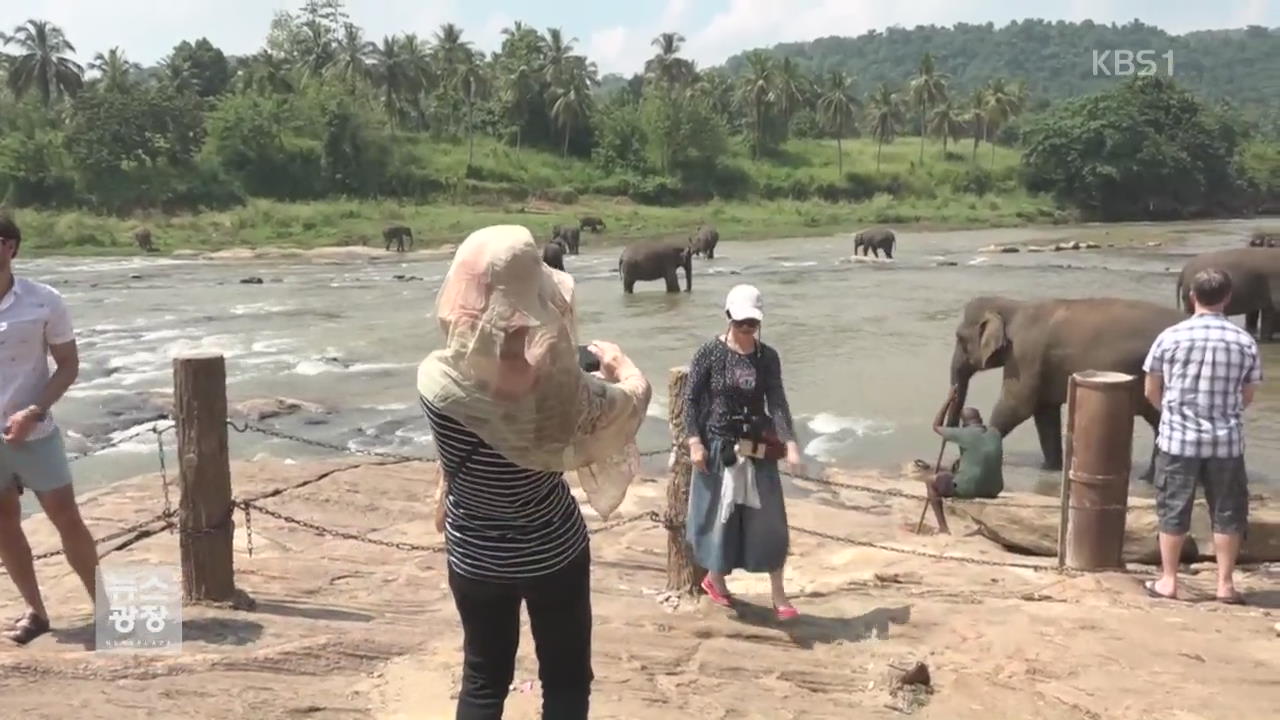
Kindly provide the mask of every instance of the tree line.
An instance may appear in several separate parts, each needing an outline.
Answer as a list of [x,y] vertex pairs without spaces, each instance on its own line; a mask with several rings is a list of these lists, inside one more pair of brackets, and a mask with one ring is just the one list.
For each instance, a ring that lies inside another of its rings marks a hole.
[[[864,92],[856,75],[843,69],[808,72],[793,58],[756,50],[746,55],[737,73],[728,67],[703,69],[682,55],[684,37],[662,32],[642,70],[605,92],[596,65],[577,50],[578,40],[553,27],[542,32],[518,21],[505,29],[497,52],[479,52],[456,25],[445,23],[429,38],[406,32],[372,40],[348,16],[341,0],[308,0],[298,11],[276,13],[261,50],[245,57],[229,57],[206,39],[180,42],[156,67],[143,68],[118,47],[96,53],[86,69],[73,59],[76,48],[56,24],[33,19],[0,36],[0,70],[6,81],[0,111],[0,185],[6,205],[76,206],[117,213],[150,208],[177,211],[230,206],[252,197],[299,200],[338,196],[432,199],[461,186],[525,185],[514,190],[526,193],[539,182],[535,168],[518,177],[474,162],[477,135],[502,142],[521,164],[527,150],[588,160],[605,180],[577,184],[566,193],[626,194],[645,202],[670,203],[714,197],[742,197],[765,192],[751,172],[756,163],[784,163],[788,139],[832,139],[837,172],[816,194],[830,200],[864,199],[877,192],[901,193],[902,178],[881,171],[880,150],[906,133],[920,136],[914,170],[940,161],[967,167],[958,191],[979,192],[990,188],[996,145],[1033,105],[1026,81],[997,76],[964,91],[929,51],[897,82],[883,80]],[[844,140],[863,135],[876,143],[875,165],[846,170]],[[440,148],[467,150],[461,168],[444,167]],[[977,157],[982,141],[992,148],[988,163]],[[951,146],[969,142],[967,158]],[[939,152],[925,152],[931,137]],[[808,187],[783,192],[808,194]]]

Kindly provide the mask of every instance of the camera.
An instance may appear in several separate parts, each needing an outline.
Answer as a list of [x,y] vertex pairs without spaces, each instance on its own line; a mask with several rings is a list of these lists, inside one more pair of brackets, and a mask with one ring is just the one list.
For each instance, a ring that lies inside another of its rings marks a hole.
[[735,465],[738,459],[736,449],[738,440],[746,439],[758,443],[763,442],[765,432],[768,428],[770,422],[768,417],[761,414],[754,413],[743,407],[728,418],[728,428],[731,438],[721,444],[720,453],[720,460],[725,467],[731,467]]
[[578,345],[578,360],[580,368],[585,372],[596,372],[600,370],[600,362],[598,357],[588,349],[587,345]]

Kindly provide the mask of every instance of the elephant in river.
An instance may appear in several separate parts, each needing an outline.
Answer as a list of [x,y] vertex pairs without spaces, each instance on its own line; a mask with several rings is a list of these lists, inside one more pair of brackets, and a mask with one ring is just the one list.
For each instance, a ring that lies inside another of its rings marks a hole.
[[409,227],[402,225],[392,225],[385,228],[382,234],[387,251],[390,251],[392,242],[396,243],[396,252],[405,252],[406,248],[405,240],[408,239],[408,247],[412,248],[413,240],[413,234]]
[[557,270],[565,271],[564,261],[563,261],[566,249],[561,240],[558,238],[547,243],[542,250],[542,258],[545,264]]
[[1280,247],[1280,232],[1255,231],[1251,235],[1248,244],[1249,247],[1260,247],[1271,248]]
[[[1124,372],[1140,378],[1135,387],[1135,412],[1148,422],[1155,433],[1160,413],[1142,395],[1143,362],[1158,333],[1184,319],[1178,310],[1148,302],[1117,298],[1019,300],[996,296],[976,297],[967,303],[956,331],[950,382],[957,387],[957,402],[947,422],[955,426],[967,393],[970,378],[978,372],[999,367],[1004,369],[1000,396],[987,421],[1005,436],[1029,418],[1034,418],[1044,459],[1044,470],[1062,469],[1061,406],[1066,402],[1068,378],[1074,373],[1087,370]],[[1144,477],[1152,477],[1155,453]]]
[[883,251],[888,259],[893,259],[893,251],[896,245],[896,237],[892,230],[883,228],[860,231],[854,235],[854,255],[858,254],[860,248],[864,257],[873,251],[876,257],[880,257],[880,251]]
[[152,235],[151,231],[145,227],[138,227],[132,234],[132,238],[137,245],[139,249],[145,252],[156,252],[158,248],[154,248]]
[[689,238],[689,244],[693,255],[697,256],[704,253],[708,259],[714,259],[714,252],[719,240],[719,234],[717,229],[713,226],[704,225],[699,228],[697,232],[693,237]]
[[686,292],[691,291],[692,271],[692,250],[688,245],[670,244],[628,245],[621,253],[618,266],[625,293],[631,294],[637,281],[665,280],[667,293],[679,292],[678,270],[683,267],[686,278]]
[[583,216],[580,220],[579,228],[583,230],[589,230],[597,233],[606,228],[606,224],[601,218],[594,216]]
[[555,225],[552,230],[552,240],[558,239],[561,240],[568,254],[573,255],[578,255],[580,247],[580,228]]
[[1225,310],[1227,316],[1244,314],[1246,318],[1246,329],[1261,342],[1270,342],[1275,329],[1277,309],[1280,309],[1280,253],[1273,253],[1268,247],[1248,247],[1209,252],[1194,257],[1184,265],[1176,284],[1177,303],[1189,315],[1194,309],[1190,299],[1190,287],[1196,273],[1212,266],[1228,273],[1232,281],[1231,298]]

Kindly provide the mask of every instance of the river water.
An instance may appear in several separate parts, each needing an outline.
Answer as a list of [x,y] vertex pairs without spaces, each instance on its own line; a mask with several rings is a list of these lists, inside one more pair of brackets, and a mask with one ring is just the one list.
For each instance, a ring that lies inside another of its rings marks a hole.
[[[644,450],[666,447],[667,369],[688,362],[697,345],[723,328],[723,296],[735,282],[755,283],[765,294],[767,318],[762,337],[780,351],[788,395],[804,449],[811,460],[856,468],[895,468],[914,457],[934,461],[939,445],[928,424],[946,395],[953,334],[963,303],[977,294],[1002,294],[1019,298],[1117,296],[1174,304],[1174,273],[1187,256],[1210,249],[1240,245],[1256,222],[1229,222],[901,233],[894,263],[849,263],[850,236],[746,242],[722,241],[716,260],[696,260],[693,293],[665,294],[662,282],[640,283],[634,296],[624,296],[616,272],[617,248],[593,248],[587,235],[583,254],[566,260],[577,281],[583,341],[600,337],[618,342],[655,384],[655,397],[638,445]],[[303,413],[262,424],[346,447],[433,455],[425,423],[415,403],[416,364],[440,342],[431,304],[448,262],[441,259],[319,265],[305,260],[243,261],[43,258],[19,261],[19,271],[60,288],[74,315],[81,351],[82,377],[55,410],[73,453],[92,449],[155,416],[143,400],[172,386],[172,356],[191,350],[213,350],[226,355],[230,400],[282,396],[320,403],[334,411],[326,417]],[[1280,389],[1266,382],[1247,418],[1250,472],[1261,483],[1275,482],[1280,449]],[[80,491],[157,468],[155,441],[148,435],[74,464]],[[1007,439],[1007,478],[1012,487],[1056,493],[1058,474],[1039,471],[1040,453],[1033,423],[1027,421]],[[1044,244],[1083,233],[1097,242],[1158,232],[1161,246],[1130,242],[1104,249],[1050,253],[978,254],[989,244]],[[232,457],[314,457],[326,451],[258,435],[231,433]],[[994,405],[1001,373],[995,370],[974,377],[969,402],[986,412]],[[1135,434],[1135,473],[1145,466],[1153,438],[1140,419]],[[1277,352],[1264,345],[1268,378],[1275,375]],[[263,285],[240,284],[245,276],[261,276]],[[660,470],[666,458],[655,458],[651,469]]]

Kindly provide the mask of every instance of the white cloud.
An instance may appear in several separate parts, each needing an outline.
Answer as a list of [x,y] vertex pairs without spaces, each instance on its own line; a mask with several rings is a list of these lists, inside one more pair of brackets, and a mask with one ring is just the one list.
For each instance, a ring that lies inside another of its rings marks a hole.
[[614,26],[592,32],[588,39],[587,47],[584,52],[588,58],[596,62],[602,72],[610,72],[625,65],[619,61],[627,47],[629,33],[627,29],[621,26]]
[[662,11],[653,23],[630,28],[615,26],[595,31],[590,35],[587,53],[589,58],[596,62],[602,74],[613,72],[630,75],[641,71],[644,64],[653,54],[652,40],[661,32],[679,32],[687,36],[682,26],[690,5],[689,0],[666,0]]

